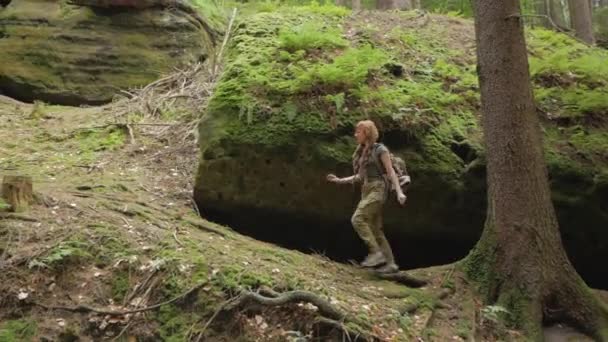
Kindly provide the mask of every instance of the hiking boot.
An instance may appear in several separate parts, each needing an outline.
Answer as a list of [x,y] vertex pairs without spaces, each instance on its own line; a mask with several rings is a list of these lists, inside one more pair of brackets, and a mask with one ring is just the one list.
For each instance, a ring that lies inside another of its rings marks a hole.
[[386,260],[384,256],[381,252],[375,252],[377,253],[370,254],[367,256],[365,260],[361,262],[361,266],[366,267],[374,267],[386,262]]
[[391,273],[396,273],[399,269],[398,265],[394,263],[389,263],[391,264],[387,264],[377,270],[378,273],[388,274]]

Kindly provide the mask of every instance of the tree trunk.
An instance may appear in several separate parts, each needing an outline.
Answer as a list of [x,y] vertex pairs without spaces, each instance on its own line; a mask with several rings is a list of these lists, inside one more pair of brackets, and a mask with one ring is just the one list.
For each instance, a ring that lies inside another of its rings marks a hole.
[[566,17],[564,13],[565,7],[562,2],[562,0],[549,0],[549,10],[550,16],[553,21],[556,25],[562,29],[567,29],[569,26],[566,20]]
[[376,8],[380,10],[385,10],[394,9],[396,5],[395,2],[397,0],[376,0]]
[[481,238],[464,262],[468,276],[479,285],[487,304],[504,306],[510,313],[508,322],[525,331],[532,340],[542,340],[542,324],[552,322],[567,323],[596,338],[608,340],[608,308],[598,300],[570,264],[563,248],[555,213],[551,200],[547,171],[543,156],[541,131],[535,109],[529,77],[527,55],[518,0],[489,1],[474,0],[479,81],[480,83],[484,140],[487,156],[488,208],[485,227]]
[[352,10],[355,11],[360,11],[361,9],[361,0],[352,0]]
[[548,1],[550,0],[536,0],[535,7],[535,11],[537,15],[541,15],[546,17],[539,17],[537,21],[538,24],[546,28],[550,28],[551,26],[549,21],[547,17],[549,14],[549,8]]
[[343,0],[335,0],[335,5],[338,6],[343,6],[345,5],[345,1]]
[[589,0],[569,0],[569,6],[571,18],[572,27],[574,28],[576,36],[583,41],[589,44],[594,44],[595,42],[592,25],[591,15],[591,11],[589,7]]
[[2,186],[2,196],[7,203],[11,205],[11,211],[16,212],[21,212],[27,210],[33,199],[32,181],[31,177],[25,176],[4,176]]

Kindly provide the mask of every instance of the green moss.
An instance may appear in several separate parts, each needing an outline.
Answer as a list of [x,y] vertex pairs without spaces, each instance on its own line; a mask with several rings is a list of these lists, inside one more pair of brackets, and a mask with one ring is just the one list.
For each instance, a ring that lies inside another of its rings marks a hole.
[[36,335],[37,331],[37,325],[35,321],[25,320],[8,320],[0,324],[0,340],[7,342],[14,342],[30,340]]
[[1,196],[0,199],[0,211],[4,211],[10,208],[12,206],[6,202],[5,201]]
[[330,28],[325,31],[321,31],[317,26],[312,23],[306,23],[302,25],[288,29],[283,29],[279,35],[280,47],[292,53],[301,50],[323,49],[334,48],[343,48],[349,45],[348,41],[347,41],[341,37],[341,32],[336,28]]
[[122,302],[122,301],[128,293],[130,289],[129,275],[128,272],[119,272],[117,273],[113,273],[113,276],[111,284],[111,292],[113,300],[117,302]]
[[569,75],[584,83],[605,83],[608,78],[608,66],[605,62],[608,57],[608,53],[604,50],[597,48],[589,48],[570,37],[564,34],[550,30],[540,29],[535,29],[527,31],[527,36],[531,52],[529,59],[531,76],[535,79],[544,76],[552,76],[557,75],[562,76]]
[[188,340],[187,335],[194,323],[195,323],[200,319],[198,315],[193,313],[188,313],[181,310],[172,305],[165,305],[160,308],[156,316],[156,320],[160,325],[158,332],[163,341],[172,342],[178,342]]
[[[197,246],[191,241],[184,241],[184,247],[176,249],[165,240],[159,247],[159,251],[153,256],[160,267],[166,270],[167,274],[162,289],[165,296],[170,297],[176,296],[189,288],[206,280],[210,272],[209,266],[203,254],[201,254]],[[189,276],[184,277],[185,273]]]
[[220,271],[213,280],[213,284],[225,291],[230,291],[234,293],[238,293],[244,289],[250,290],[259,288],[263,286],[272,287],[274,281],[268,274],[251,270],[238,266],[228,266],[220,270]]
[[81,131],[77,136],[80,152],[85,153],[97,152],[105,150],[114,150],[124,145],[126,136],[124,130],[114,127],[110,127],[105,129],[99,130],[98,129]]

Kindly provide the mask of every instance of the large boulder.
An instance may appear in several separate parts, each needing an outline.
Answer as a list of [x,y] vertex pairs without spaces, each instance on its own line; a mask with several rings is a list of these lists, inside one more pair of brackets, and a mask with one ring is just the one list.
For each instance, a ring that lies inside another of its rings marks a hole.
[[116,5],[106,1],[101,8],[92,2],[88,5],[70,5],[66,1],[12,0],[5,8],[0,8],[0,93],[25,101],[41,100],[49,103],[75,105],[86,104],[98,104],[109,102],[120,89],[127,89],[144,85],[154,80],[174,67],[205,59],[209,51],[209,34],[193,15],[184,11],[168,10],[161,6],[149,6],[150,1],[116,1]]
[[[324,179],[329,171],[344,177],[351,174],[350,157],[356,145],[352,137],[355,123],[362,118],[373,118],[382,130],[381,140],[406,160],[413,180],[404,209],[391,200],[385,215],[385,227],[399,260],[406,267],[454,260],[466,254],[482,231],[486,208],[485,161],[478,116],[479,100],[475,71],[473,26],[469,21],[440,16],[422,17],[415,13],[378,13],[346,18],[338,9],[313,7],[298,13],[262,13],[238,26],[228,54],[228,64],[200,124],[201,157],[194,193],[198,206],[207,215],[233,225],[244,232],[293,247],[324,250],[331,256],[346,259],[364,253],[349,223],[359,192],[355,187],[330,185]],[[594,259],[608,257],[608,139],[607,128],[608,96],[607,70],[601,62],[607,53],[580,45],[566,36],[543,30],[530,31],[531,66],[543,125],[552,189],[566,247],[576,266],[591,280],[601,279],[601,274],[593,272]]]

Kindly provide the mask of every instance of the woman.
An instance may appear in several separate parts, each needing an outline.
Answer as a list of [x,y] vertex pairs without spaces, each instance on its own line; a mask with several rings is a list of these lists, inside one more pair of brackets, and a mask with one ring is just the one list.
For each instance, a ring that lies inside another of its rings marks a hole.
[[[392,165],[388,149],[383,145],[377,143],[379,134],[377,128],[373,122],[369,120],[358,122],[354,135],[358,145],[353,155],[353,164],[354,176],[339,178],[333,174],[326,175],[328,181],[339,184],[352,184],[359,181],[363,181],[361,199],[352,217],[351,221],[357,233],[366,244],[369,250],[369,254],[361,264],[365,267],[374,267],[386,263],[378,272],[387,273],[396,272],[398,268],[390,246],[383,232],[382,225],[382,209],[388,191],[385,176],[391,182],[396,190],[398,202],[403,205],[406,199]],[[381,163],[373,159],[378,157]]]

